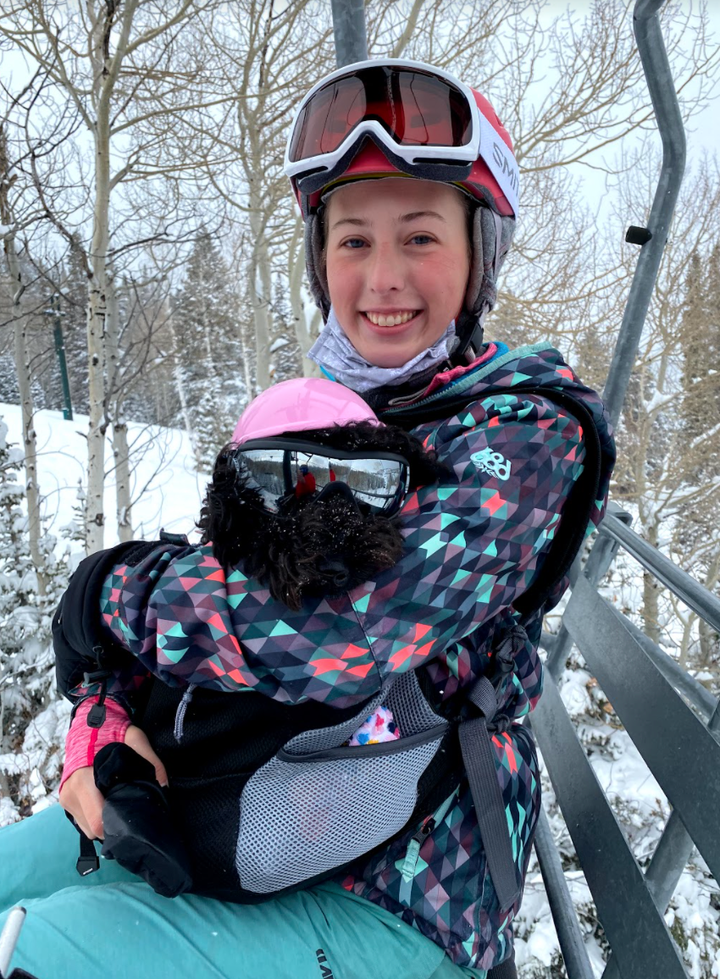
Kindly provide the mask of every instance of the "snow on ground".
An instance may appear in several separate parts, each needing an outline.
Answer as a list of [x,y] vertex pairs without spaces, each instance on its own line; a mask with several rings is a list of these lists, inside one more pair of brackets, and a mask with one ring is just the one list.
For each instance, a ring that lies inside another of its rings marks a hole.
[[[133,531],[136,538],[154,539],[162,528],[170,532],[192,534],[200,509],[206,478],[195,471],[195,462],[186,432],[129,422],[128,433],[132,468]],[[61,412],[45,410],[35,414],[37,438],[39,487],[44,500],[43,511],[48,520],[47,530],[59,538],[61,528],[78,519],[72,508],[78,504],[78,483],[86,483],[88,417],[75,414],[73,421],[64,421]],[[115,483],[111,442],[106,439],[105,546],[111,546],[118,541],[115,502]],[[0,413],[8,427],[8,441],[22,446],[21,410],[19,405],[0,403]]]

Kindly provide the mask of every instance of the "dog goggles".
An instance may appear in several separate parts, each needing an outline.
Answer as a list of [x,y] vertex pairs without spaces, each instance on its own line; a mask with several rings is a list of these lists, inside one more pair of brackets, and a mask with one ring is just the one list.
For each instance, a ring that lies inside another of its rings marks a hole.
[[296,440],[269,439],[247,441],[236,450],[234,456],[240,472],[248,477],[248,485],[259,491],[267,508],[273,512],[278,512],[282,501],[294,497],[330,495],[333,485],[349,489],[356,501],[385,516],[396,512],[402,504],[409,485],[409,466],[407,460],[396,454],[366,452],[356,453],[326,448],[317,444]]
[[380,63],[371,61],[361,62],[339,69],[313,87],[302,101],[292,126],[285,157],[285,175],[296,181],[303,194],[310,194],[325,186],[346,169],[346,157],[364,135],[369,135],[389,153],[390,159],[411,174],[422,176],[428,165],[443,165],[442,181],[461,181],[467,177],[474,162],[482,158],[516,211],[517,195],[514,158],[478,105],[471,89],[451,74],[428,65],[400,59],[388,59]]

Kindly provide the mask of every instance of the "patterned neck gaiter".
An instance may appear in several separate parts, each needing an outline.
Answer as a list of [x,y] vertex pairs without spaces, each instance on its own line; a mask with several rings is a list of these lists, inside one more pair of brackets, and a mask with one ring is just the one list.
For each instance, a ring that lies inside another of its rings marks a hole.
[[447,329],[431,347],[422,351],[405,364],[398,367],[385,368],[374,365],[361,356],[344,333],[331,306],[327,322],[320,335],[308,353],[308,357],[316,362],[328,376],[360,394],[384,386],[399,385],[447,360],[456,345],[455,320],[451,321]]

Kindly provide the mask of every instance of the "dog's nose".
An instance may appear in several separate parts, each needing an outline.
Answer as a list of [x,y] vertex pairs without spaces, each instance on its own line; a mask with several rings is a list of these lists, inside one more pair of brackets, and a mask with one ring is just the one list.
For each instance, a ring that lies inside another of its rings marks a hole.
[[319,569],[323,576],[336,588],[343,588],[348,582],[350,578],[350,574],[349,570],[343,561],[336,559],[324,559],[320,564]]

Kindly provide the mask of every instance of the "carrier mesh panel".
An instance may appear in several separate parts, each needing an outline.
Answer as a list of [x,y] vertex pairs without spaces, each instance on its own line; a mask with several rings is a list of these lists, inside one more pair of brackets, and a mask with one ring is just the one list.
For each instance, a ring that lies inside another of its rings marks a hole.
[[[263,768],[262,780],[250,779],[242,793],[237,868],[242,888],[261,893],[268,893],[294,884],[345,863],[370,850],[400,830],[410,818],[416,802],[418,780],[438,749],[442,737],[441,733],[430,741],[407,750],[381,753],[374,757],[349,757],[313,762],[288,762],[275,758]],[[346,748],[346,753],[357,752],[356,748]]]
[[443,718],[434,712],[421,690],[416,671],[399,675],[388,691],[385,703],[392,710],[402,738],[407,737],[424,732],[437,725],[443,723]]
[[[414,672],[391,679],[376,698],[355,717],[331,728],[304,732],[287,743],[285,748],[252,776],[242,791],[236,865],[242,888],[258,893],[271,893],[342,865],[379,845],[404,827],[415,809],[419,781],[436,754],[448,725],[426,703]],[[384,703],[392,709],[402,737],[397,741],[361,747],[343,747],[344,743],[376,707]]]
[[338,747],[348,740],[364,721],[371,714],[384,702],[386,686],[358,713],[355,713],[351,718],[331,727],[309,730],[302,732],[288,741],[283,750],[292,755],[302,755]]
[[197,688],[194,692],[186,713],[183,740],[178,745],[173,734],[176,713],[185,687],[172,688],[158,680],[149,684],[151,691],[145,711],[136,718],[165,764],[170,778],[169,796],[171,808],[191,858],[194,884],[192,891],[225,900],[259,900],[255,895],[242,895],[235,866],[239,826],[239,801],[244,785],[253,773],[300,731],[350,719],[356,730],[355,717],[370,706],[338,709],[328,705],[311,702],[298,705],[285,705],[252,691],[234,694]]

